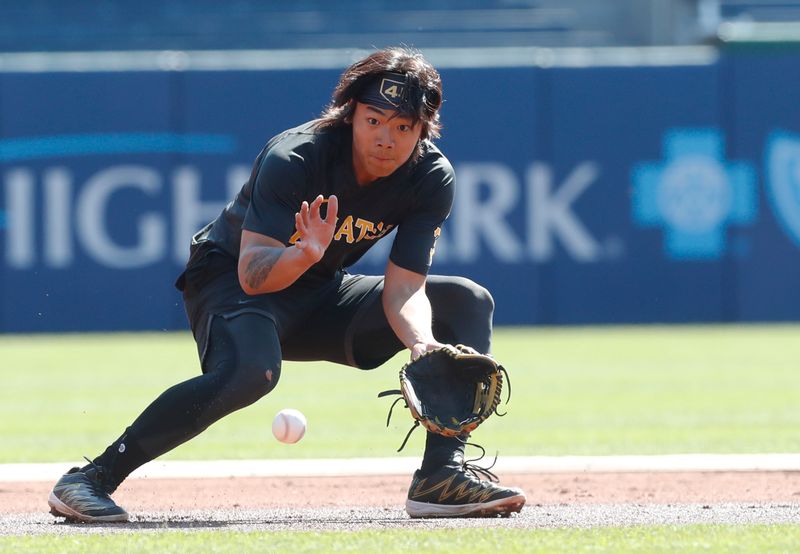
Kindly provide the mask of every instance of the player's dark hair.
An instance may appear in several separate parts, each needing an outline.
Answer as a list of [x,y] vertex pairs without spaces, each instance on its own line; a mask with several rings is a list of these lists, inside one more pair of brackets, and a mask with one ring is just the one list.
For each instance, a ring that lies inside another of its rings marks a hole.
[[377,51],[353,64],[343,72],[333,93],[331,102],[326,108],[317,123],[322,127],[330,127],[350,124],[355,110],[357,100],[365,89],[387,72],[405,74],[410,91],[407,100],[400,109],[400,113],[410,117],[414,125],[422,123],[421,139],[434,139],[440,136],[441,126],[439,112],[442,102],[442,88],[441,77],[434,67],[418,51],[403,47],[393,47]]

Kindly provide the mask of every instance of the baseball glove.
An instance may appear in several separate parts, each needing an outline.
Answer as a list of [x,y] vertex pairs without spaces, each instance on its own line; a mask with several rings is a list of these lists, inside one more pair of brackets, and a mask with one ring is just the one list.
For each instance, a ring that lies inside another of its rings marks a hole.
[[[429,431],[450,437],[463,435],[472,431],[492,414],[498,412],[504,378],[508,381],[507,371],[490,356],[480,354],[473,349],[462,345],[452,346],[448,345],[424,354],[400,369],[400,389],[381,392],[379,397],[395,394],[401,395],[391,406],[387,420],[388,427],[393,407],[403,399],[415,422],[398,451],[402,450],[414,429],[421,424]],[[510,400],[510,382],[506,401]]]

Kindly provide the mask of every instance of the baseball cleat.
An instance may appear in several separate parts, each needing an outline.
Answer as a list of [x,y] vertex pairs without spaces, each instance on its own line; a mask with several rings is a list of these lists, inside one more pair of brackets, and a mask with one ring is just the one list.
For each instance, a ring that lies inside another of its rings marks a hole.
[[91,463],[87,469],[73,468],[60,478],[49,495],[48,503],[54,516],[63,517],[70,522],[98,523],[103,522],[123,522],[128,520],[128,513],[110,498],[109,491],[104,483],[103,468]]
[[411,518],[436,517],[508,517],[513,513],[519,513],[527,500],[524,493],[520,488],[508,488],[497,485],[495,476],[482,468],[477,468],[482,473],[486,473],[490,480],[482,480],[477,474],[476,466],[464,464],[460,467],[445,466],[431,475],[423,477],[419,471],[415,472],[406,503],[406,510]]

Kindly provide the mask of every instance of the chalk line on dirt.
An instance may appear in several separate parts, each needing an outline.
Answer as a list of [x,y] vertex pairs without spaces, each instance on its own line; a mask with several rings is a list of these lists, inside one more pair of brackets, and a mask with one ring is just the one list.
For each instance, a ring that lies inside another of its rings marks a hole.
[[[800,471],[800,454],[673,454],[669,455],[587,456],[501,456],[492,471],[505,474],[515,473],[669,471]],[[214,460],[192,461],[157,460],[144,465],[132,474],[130,478],[183,478],[317,476],[395,475],[412,473],[419,465],[419,457],[394,457],[388,458],[234,460]],[[18,463],[0,464],[0,482],[54,481],[70,467],[84,465],[84,461],[48,463]]]

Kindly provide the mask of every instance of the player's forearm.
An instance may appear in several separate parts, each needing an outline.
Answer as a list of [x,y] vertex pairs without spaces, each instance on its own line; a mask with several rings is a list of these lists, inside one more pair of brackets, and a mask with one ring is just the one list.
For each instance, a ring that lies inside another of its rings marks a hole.
[[275,292],[286,288],[292,284],[316,262],[309,259],[308,255],[295,247],[276,247],[262,246],[251,248],[241,254],[238,269],[240,285],[246,294],[253,295]]
[[431,344],[436,342],[433,336],[432,327],[432,312],[429,300],[423,288],[410,293],[397,292],[388,294],[384,291],[383,306],[387,319],[394,332],[405,346],[410,349],[416,344]]

